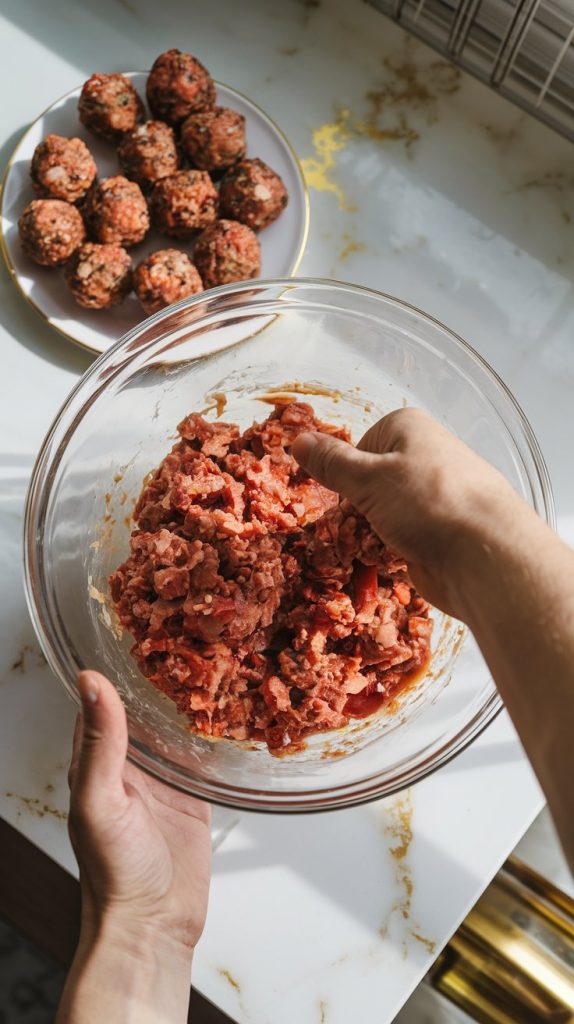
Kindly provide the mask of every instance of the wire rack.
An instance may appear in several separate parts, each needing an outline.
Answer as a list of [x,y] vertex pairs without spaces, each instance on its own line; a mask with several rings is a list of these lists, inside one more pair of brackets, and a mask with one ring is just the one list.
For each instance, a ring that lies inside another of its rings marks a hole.
[[465,70],[485,82],[522,108],[540,119],[570,139],[574,140],[574,0],[555,2],[548,0],[367,0],[375,7]]

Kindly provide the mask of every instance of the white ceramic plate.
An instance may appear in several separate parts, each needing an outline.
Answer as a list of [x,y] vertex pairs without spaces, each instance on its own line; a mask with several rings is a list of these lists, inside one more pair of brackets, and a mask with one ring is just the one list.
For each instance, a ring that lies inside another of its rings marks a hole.
[[[146,317],[133,293],[119,306],[109,310],[95,311],[85,310],[76,303],[65,286],[62,268],[42,268],[24,256],[19,243],[17,223],[22,210],[34,196],[29,177],[30,164],[35,147],[49,133],[83,138],[94,156],[100,178],[121,173],[114,145],[89,133],[78,120],[77,107],[81,86],[54,103],[32,124],[19,143],[7,167],[0,199],[0,223],[2,250],[10,272],[24,296],[53,327],[71,340],[95,352],[102,352]],[[289,192],[289,203],[279,218],[259,234],[262,256],[262,278],[284,278],[294,274],[302,256],[306,240],[309,214],[307,193],[300,164],[288,140],[267,115],[248,99],[228,86],[217,83],[217,102],[240,112],[246,117],[247,155],[261,158],[280,174]],[[169,239],[152,230],[141,244],[129,250],[135,265],[150,251],[171,246],[190,250],[185,241]],[[147,72],[127,74],[143,99]]]

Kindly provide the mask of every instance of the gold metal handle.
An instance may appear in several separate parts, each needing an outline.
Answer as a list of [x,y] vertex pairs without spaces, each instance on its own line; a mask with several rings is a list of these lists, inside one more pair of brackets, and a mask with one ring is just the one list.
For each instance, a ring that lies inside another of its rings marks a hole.
[[574,902],[571,898],[526,865],[512,856],[506,863],[437,960],[431,971],[431,982],[436,989],[481,1024],[574,1024]]

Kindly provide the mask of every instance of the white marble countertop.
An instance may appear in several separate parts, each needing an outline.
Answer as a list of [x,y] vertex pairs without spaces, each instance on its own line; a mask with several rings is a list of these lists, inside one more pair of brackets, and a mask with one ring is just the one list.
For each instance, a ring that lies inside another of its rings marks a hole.
[[[346,0],[287,0],[282,5],[234,0],[103,0],[90,6],[67,0],[4,0],[0,24],[4,143],[0,155],[4,163],[24,128],[46,103],[81,82],[91,71],[146,67],[158,51],[173,45],[196,52],[215,75],[256,99],[284,129],[305,162],[311,190],[311,233],[300,273],[341,278],[374,286],[420,306],[459,332],[485,356],[510,386],[530,418],[550,467],[562,534],[574,537],[573,417],[568,413],[574,366],[573,248],[574,184],[570,145],[470,80],[449,68],[363,3]],[[207,929],[196,959],[194,984],[237,1021],[252,1024],[346,1024],[350,1019],[390,1021],[542,805],[542,797],[507,718],[503,714],[464,755],[408,793],[371,806],[315,817],[281,819],[219,812],[213,888]],[[25,608],[20,572],[20,537],[25,489],[36,451],[58,407],[91,357],[54,334],[23,302],[1,268],[0,509],[2,520],[0,630],[0,814],[68,869],[76,871],[65,831],[66,773],[73,709],[44,665]]]

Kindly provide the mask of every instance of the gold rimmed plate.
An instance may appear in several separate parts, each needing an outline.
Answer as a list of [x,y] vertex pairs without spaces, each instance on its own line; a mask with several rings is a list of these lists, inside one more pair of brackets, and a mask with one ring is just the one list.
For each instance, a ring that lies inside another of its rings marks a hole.
[[[64,284],[62,268],[43,268],[30,261],[21,250],[18,235],[18,218],[28,202],[35,198],[29,175],[31,159],[36,146],[50,133],[83,138],[94,157],[100,178],[121,173],[114,145],[90,134],[79,121],[77,108],[81,85],[54,103],[35,120],[19,142],[7,166],[0,198],[0,241],[9,272],[24,297],[50,325],[70,340],[97,353],[102,352],[145,319],[145,314],[133,293],[119,306],[109,310],[97,311],[85,310],[75,302]],[[247,156],[260,158],[281,175],[289,194],[289,203],[279,218],[259,234],[262,258],[261,276],[265,278],[289,277],[295,273],[303,254],[308,230],[309,212],[308,196],[300,163],[291,145],[281,130],[255,103],[227,85],[217,83],[217,104],[231,107],[246,116]],[[190,253],[190,242],[170,239],[152,230],[141,244],[130,249],[134,265],[152,250],[174,246]],[[144,99],[147,72],[126,73]]]

